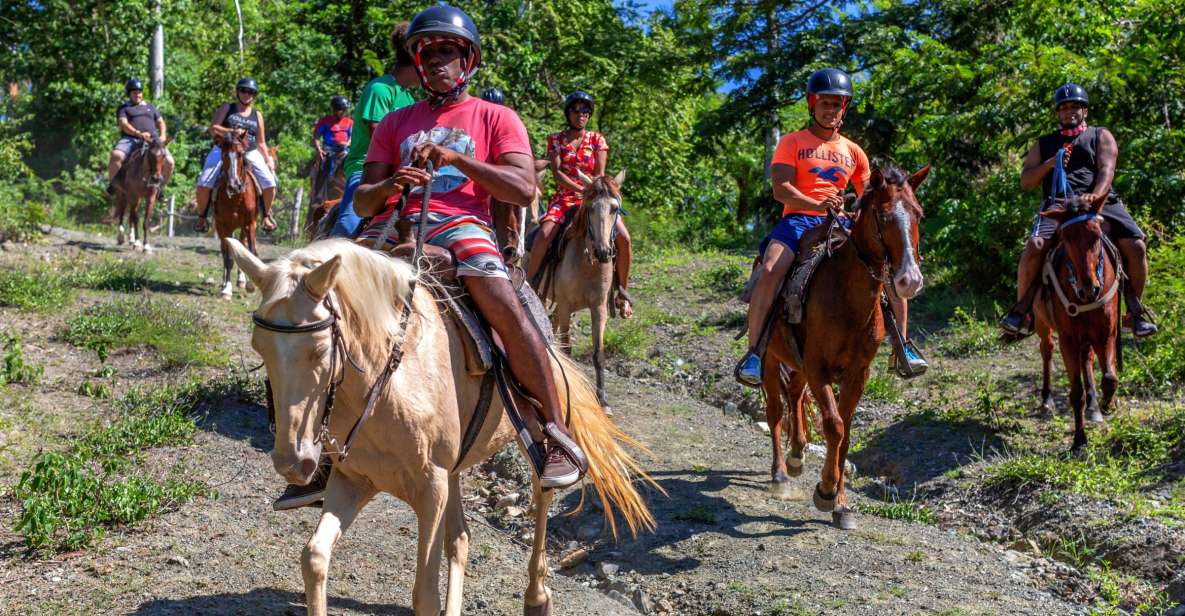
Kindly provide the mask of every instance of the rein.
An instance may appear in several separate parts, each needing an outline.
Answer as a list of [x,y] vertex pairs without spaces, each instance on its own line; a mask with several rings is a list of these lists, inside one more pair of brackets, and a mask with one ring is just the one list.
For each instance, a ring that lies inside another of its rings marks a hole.
[[[839,223],[839,216],[834,207],[828,207],[828,216],[835,223],[835,227],[841,231],[856,252],[858,258],[871,278],[882,285],[892,287],[891,283],[892,267],[883,235],[880,218],[877,214],[873,212],[875,227],[875,240],[885,251],[885,255],[881,260],[879,273],[872,265],[869,258],[854,240],[852,232]],[[830,243],[827,248],[830,254]]]
[[[1124,276],[1121,261],[1117,256],[1114,249],[1104,234],[1102,242],[1104,248],[1099,257],[1099,268],[1103,269],[1103,260],[1110,254],[1115,267],[1115,276],[1107,291],[1092,302],[1083,304],[1074,303],[1069,298],[1062,287],[1053,263],[1056,257],[1056,251],[1050,251],[1043,265],[1043,274],[1046,281],[1054,289],[1055,293],[1066,312],[1072,318],[1082,313],[1092,311],[1104,307],[1115,295],[1119,289],[1121,280]],[[1073,217],[1059,224],[1058,230],[1077,223],[1093,219],[1103,219],[1098,214],[1088,213]],[[1069,273],[1073,278],[1073,269]]]

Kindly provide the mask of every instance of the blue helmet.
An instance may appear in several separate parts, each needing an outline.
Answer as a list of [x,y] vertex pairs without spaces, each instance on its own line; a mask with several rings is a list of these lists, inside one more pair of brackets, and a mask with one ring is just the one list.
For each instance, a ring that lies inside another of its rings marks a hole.
[[1055,111],[1062,103],[1069,102],[1077,102],[1087,106],[1090,104],[1086,90],[1082,86],[1072,83],[1066,83],[1055,91],[1053,99],[1053,104]]

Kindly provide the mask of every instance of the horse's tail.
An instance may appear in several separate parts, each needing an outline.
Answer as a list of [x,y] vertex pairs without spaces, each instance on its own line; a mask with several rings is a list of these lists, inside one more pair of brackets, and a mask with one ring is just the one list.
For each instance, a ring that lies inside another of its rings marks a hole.
[[[644,480],[665,495],[665,491],[648,475],[622,446],[627,445],[637,448],[643,448],[638,442],[624,432],[606,416],[593,388],[573,360],[561,352],[554,352],[552,366],[562,407],[570,400],[569,428],[575,440],[585,453],[589,466],[588,474],[600,498],[606,521],[614,537],[618,536],[613,508],[620,512],[633,536],[640,530],[654,530],[656,521],[635,486],[635,477]],[[584,492],[575,511],[579,511],[584,501]]]

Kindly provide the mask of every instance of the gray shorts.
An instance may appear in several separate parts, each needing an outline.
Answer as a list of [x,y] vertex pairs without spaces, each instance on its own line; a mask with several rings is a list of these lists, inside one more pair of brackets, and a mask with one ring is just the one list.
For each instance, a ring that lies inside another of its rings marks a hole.
[[122,153],[126,156],[130,154],[134,148],[138,147],[144,140],[124,134],[120,138],[112,149]]

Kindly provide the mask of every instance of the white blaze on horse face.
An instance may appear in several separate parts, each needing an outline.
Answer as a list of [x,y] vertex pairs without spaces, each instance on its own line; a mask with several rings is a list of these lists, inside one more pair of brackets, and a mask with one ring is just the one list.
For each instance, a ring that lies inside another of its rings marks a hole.
[[903,246],[901,263],[897,268],[897,273],[893,281],[896,293],[903,299],[909,299],[915,296],[921,291],[923,284],[923,277],[914,256],[914,249],[911,232],[912,221],[906,204],[899,198],[894,204],[893,220],[899,231]]

